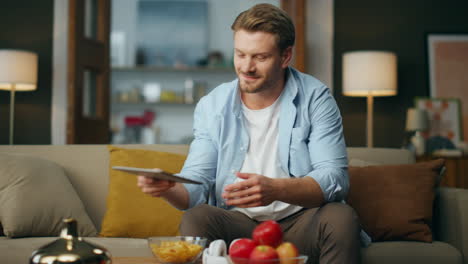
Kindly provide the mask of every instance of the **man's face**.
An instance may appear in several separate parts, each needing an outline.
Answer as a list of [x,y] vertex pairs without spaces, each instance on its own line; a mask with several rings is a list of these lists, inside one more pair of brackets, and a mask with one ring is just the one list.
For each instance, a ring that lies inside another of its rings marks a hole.
[[276,85],[279,85],[282,78],[284,78],[284,70],[288,65],[291,55],[291,48],[287,49],[281,54],[277,44],[275,35],[264,32],[251,32],[243,30],[235,31],[234,38],[234,64],[239,80],[239,86],[242,92],[251,93],[256,93],[270,89]]

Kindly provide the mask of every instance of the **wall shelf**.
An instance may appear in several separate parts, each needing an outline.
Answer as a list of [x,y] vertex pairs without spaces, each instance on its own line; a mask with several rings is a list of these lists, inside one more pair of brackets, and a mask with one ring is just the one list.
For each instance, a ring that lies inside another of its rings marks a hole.
[[195,107],[197,103],[190,103],[192,104],[186,103],[166,102],[118,102],[114,101],[111,106],[120,107],[136,108],[149,107],[167,106],[170,107]]
[[158,66],[124,66],[122,67],[112,67],[111,70],[117,72],[207,72],[207,73],[211,72],[234,73],[234,69],[231,67],[187,67],[181,68]]

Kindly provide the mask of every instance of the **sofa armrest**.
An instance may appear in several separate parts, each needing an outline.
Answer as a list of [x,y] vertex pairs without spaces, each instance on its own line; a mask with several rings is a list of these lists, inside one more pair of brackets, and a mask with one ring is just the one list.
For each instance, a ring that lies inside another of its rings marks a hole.
[[464,259],[464,263],[468,263],[468,189],[463,189],[442,187],[437,189],[436,194],[434,208],[434,218],[433,227],[435,238],[436,239],[450,244],[457,248],[462,254]]

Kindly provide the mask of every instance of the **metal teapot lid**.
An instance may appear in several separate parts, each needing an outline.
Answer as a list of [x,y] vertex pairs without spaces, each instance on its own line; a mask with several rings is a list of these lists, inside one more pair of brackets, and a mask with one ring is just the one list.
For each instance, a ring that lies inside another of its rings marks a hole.
[[34,251],[30,259],[30,264],[60,264],[64,263],[71,264],[111,264],[111,257],[108,251],[104,248],[85,241],[80,237],[78,236],[77,229],[77,223],[75,219],[70,218],[63,220],[65,227],[61,230],[60,238]]

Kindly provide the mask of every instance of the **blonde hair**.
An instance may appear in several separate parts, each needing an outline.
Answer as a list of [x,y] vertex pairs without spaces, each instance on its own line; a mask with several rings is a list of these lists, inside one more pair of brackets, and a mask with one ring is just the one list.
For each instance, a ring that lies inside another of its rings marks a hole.
[[285,11],[271,4],[257,4],[249,9],[240,13],[232,24],[231,29],[235,32],[239,30],[244,30],[253,32],[260,31],[270,33],[275,35],[277,40],[277,44],[282,53],[287,48],[294,45],[295,39],[295,29],[291,19]]

